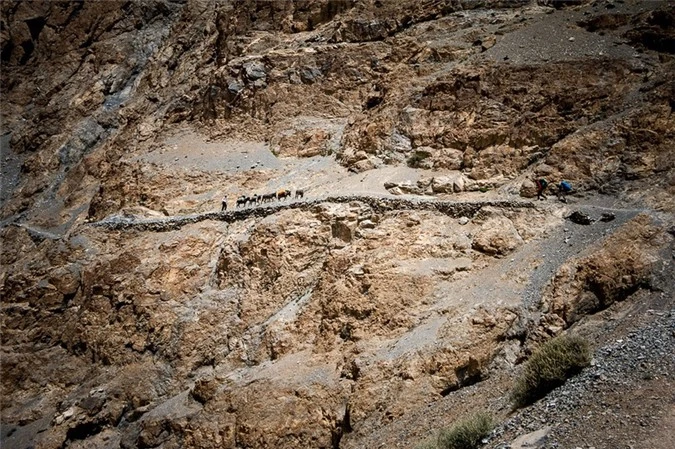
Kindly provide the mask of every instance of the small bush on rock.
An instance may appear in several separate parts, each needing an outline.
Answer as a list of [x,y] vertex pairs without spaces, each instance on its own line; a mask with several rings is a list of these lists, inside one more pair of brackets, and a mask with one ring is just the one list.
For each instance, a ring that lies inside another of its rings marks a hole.
[[493,427],[493,421],[491,416],[486,413],[478,413],[456,424],[449,429],[441,431],[438,437],[438,449],[474,449],[480,447],[482,439],[489,435]]
[[569,378],[579,373],[582,369],[590,364],[591,356],[587,341],[579,337],[561,336],[544,343],[530,358],[526,363],[523,373],[517,381],[512,392],[512,399],[516,408],[530,404],[539,399],[555,388],[563,384]]
[[481,444],[481,440],[489,435],[493,427],[493,421],[491,415],[484,413],[478,413],[456,424],[450,428],[441,430],[436,439],[427,441],[417,446],[416,449],[477,449]]
[[431,156],[431,152],[421,150],[417,150],[409,157],[407,162],[410,167],[415,168],[420,168],[423,162]]

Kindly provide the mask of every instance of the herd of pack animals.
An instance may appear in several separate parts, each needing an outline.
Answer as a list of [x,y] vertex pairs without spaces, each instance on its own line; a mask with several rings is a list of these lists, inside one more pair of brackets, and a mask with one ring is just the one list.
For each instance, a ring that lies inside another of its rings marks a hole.
[[[264,194],[255,194],[251,196],[243,195],[237,198],[235,205],[236,209],[249,206],[256,206],[262,204],[269,203],[275,200],[280,201],[293,198],[292,191],[288,189],[282,189],[275,192]],[[563,202],[567,202],[566,195],[572,192],[572,185],[567,181],[563,180],[558,185],[557,198]],[[535,179],[535,183],[537,188],[537,199],[546,199],[544,193],[548,186],[548,181],[541,179]],[[304,189],[296,189],[294,197],[296,199],[304,198]],[[227,210],[227,195],[222,200],[221,212]]]
[[[259,195],[261,194],[255,194],[251,196],[243,195],[237,198],[235,206],[237,208],[250,206],[254,206],[275,201],[273,200],[281,201],[292,198],[292,194],[291,190],[286,189],[282,189],[275,192]],[[294,198],[297,199],[304,198],[304,189],[296,189]],[[223,210],[227,209],[226,208],[224,199],[223,204]]]

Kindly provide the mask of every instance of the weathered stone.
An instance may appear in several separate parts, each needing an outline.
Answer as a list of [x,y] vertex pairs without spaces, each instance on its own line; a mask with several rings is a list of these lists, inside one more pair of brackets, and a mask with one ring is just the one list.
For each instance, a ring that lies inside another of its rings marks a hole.
[[232,80],[228,83],[227,87],[229,91],[234,94],[238,94],[243,91],[244,87],[243,83],[242,83],[238,80]]
[[511,449],[533,449],[542,447],[543,448],[551,429],[549,425],[538,430],[521,436],[512,441],[510,445]]
[[523,241],[513,224],[508,218],[502,217],[495,217],[487,220],[480,228],[474,237],[472,243],[472,247],[477,250],[488,254],[505,255],[511,252],[523,243]]
[[537,187],[535,183],[530,179],[526,179],[526,180],[522,182],[519,193],[521,197],[530,198],[536,197],[537,193]]
[[201,379],[195,382],[195,385],[191,391],[191,395],[200,403],[204,404],[214,398],[218,389],[219,383],[214,377],[210,379]]
[[300,78],[302,82],[310,84],[315,82],[322,74],[318,68],[314,67],[306,67],[300,70]]
[[432,191],[435,193],[454,193],[463,192],[465,184],[465,180],[461,173],[457,172],[449,176],[434,177],[431,184]]
[[372,229],[376,227],[376,223],[370,220],[364,220],[359,223],[359,227],[366,229]]
[[260,80],[266,77],[266,71],[265,64],[261,61],[251,61],[243,64],[243,69],[245,74],[248,79],[253,81]]
[[356,171],[357,172],[362,172],[370,170],[376,168],[375,164],[372,160],[368,158],[369,159],[364,159],[360,160],[353,165],[353,167]]
[[[532,408],[506,416],[504,395],[533,345],[568,329],[594,338],[599,358],[610,341],[630,331],[632,344],[668,306],[672,239],[672,59],[665,44],[672,41],[672,13],[660,2],[613,2],[617,15],[585,1],[551,16],[531,1],[307,1],[299,2],[182,2],[2,2],[0,36],[2,51],[2,206],[0,287],[2,300],[3,447],[259,447],[263,448],[416,446],[425,433],[451,424],[483,403],[507,421],[489,437],[496,448],[511,440],[514,432],[536,430],[538,415],[555,425],[557,441],[582,446],[569,432],[598,447],[623,443],[612,419],[646,408],[659,415],[663,400],[635,394],[635,366],[620,345],[612,347],[629,371],[598,365],[627,383],[599,419],[585,383],[599,379],[590,371]],[[596,191],[617,208],[615,221],[556,234],[567,209],[557,202],[517,201],[521,180],[543,171],[552,179],[573,179],[582,211],[597,203]],[[223,194],[231,198],[305,187],[307,197],[219,211]],[[665,425],[631,418],[621,426],[629,434],[666,442]],[[563,23],[577,24],[575,46],[554,33],[537,33],[541,45],[521,45],[522,38]],[[389,192],[399,194],[458,193],[455,201],[386,195],[380,185],[389,179],[414,181],[387,185]],[[660,222],[637,220],[623,226],[637,204]],[[669,388],[657,371],[648,386],[668,398]],[[576,419],[566,397],[584,404],[584,419]],[[661,338],[658,350],[670,354],[670,338]],[[668,372],[662,353],[654,367]],[[469,44],[479,38],[486,53]],[[533,240],[521,253],[512,249]]]
[[585,225],[589,225],[593,223],[593,221],[589,215],[583,212],[577,211],[575,211],[567,218],[571,221],[575,223]]
[[545,164],[540,164],[535,167],[535,174],[538,176],[550,176],[555,173],[555,169],[549,165]]
[[437,155],[433,157],[433,166],[436,168],[442,168],[452,170],[461,170],[463,163],[463,159],[464,153],[459,150],[451,148],[444,148],[439,150]]
[[410,179],[405,181],[393,183],[394,182],[388,182],[384,183],[385,188],[390,191],[397,190],[403,193],[414,194],[420,194],[424,192],[425,187],[418,185],[418,183],[413,183]]
[[75,294],[80,284],[80,271],[77,265],[72,264],[68,266],[55,269],[51,274],[49,282],[56,287],[58,291],[64,295],[71,295]]

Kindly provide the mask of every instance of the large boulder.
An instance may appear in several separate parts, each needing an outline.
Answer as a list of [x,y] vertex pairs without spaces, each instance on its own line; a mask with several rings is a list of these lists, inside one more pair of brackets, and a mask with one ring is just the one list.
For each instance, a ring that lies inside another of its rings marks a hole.
[[328,131],[321,129],[311,128],[309,129],[301,130],[291,134],[283,135],[279,138],[272,141],[273,153],[280,157],[311,157],[326,154],[330,152],[330,143],[331,135]]
[[472,244],[473,249],[492,255],[504,255],[509,253],[522,244],[523,240],[516,229],[512,221],[505,217],[494,217],[487,220],[481,227],[474,237]]
[[460,172],[456,172],[446,176],[442,176],[433,178],[432,181],[431,186],[433,193],[456,193],[461,192],[465,190],[465,180],[463,176]]
[[431,169],[431,168],[442,169],[458,170],[462,168],[464,153],[460,150],[449,148],[444,148],[438,149],[428,146],[423,146],[415,148],[408,160],[408,164],[413,167]]
[[405,193],[410,194],[423,194],[425,190],[424,183],[414,183],[410,180],[399,182],[385,182],[384,187],[392,193],[395,194]]
[[537,194],[537,189],[536,184],[531,180],[527,179],[521,184],[520,191],[520,196],[527,198],[534,198]]

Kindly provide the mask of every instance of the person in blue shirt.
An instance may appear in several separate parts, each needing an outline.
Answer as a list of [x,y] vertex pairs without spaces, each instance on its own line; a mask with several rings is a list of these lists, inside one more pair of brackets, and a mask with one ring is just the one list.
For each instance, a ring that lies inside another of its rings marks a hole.
[[570,182],[563,180],[558,185],[558,191],[557,195],[558,199],[562,202],[567,202],[566,195],[572,191],[572,187]]

